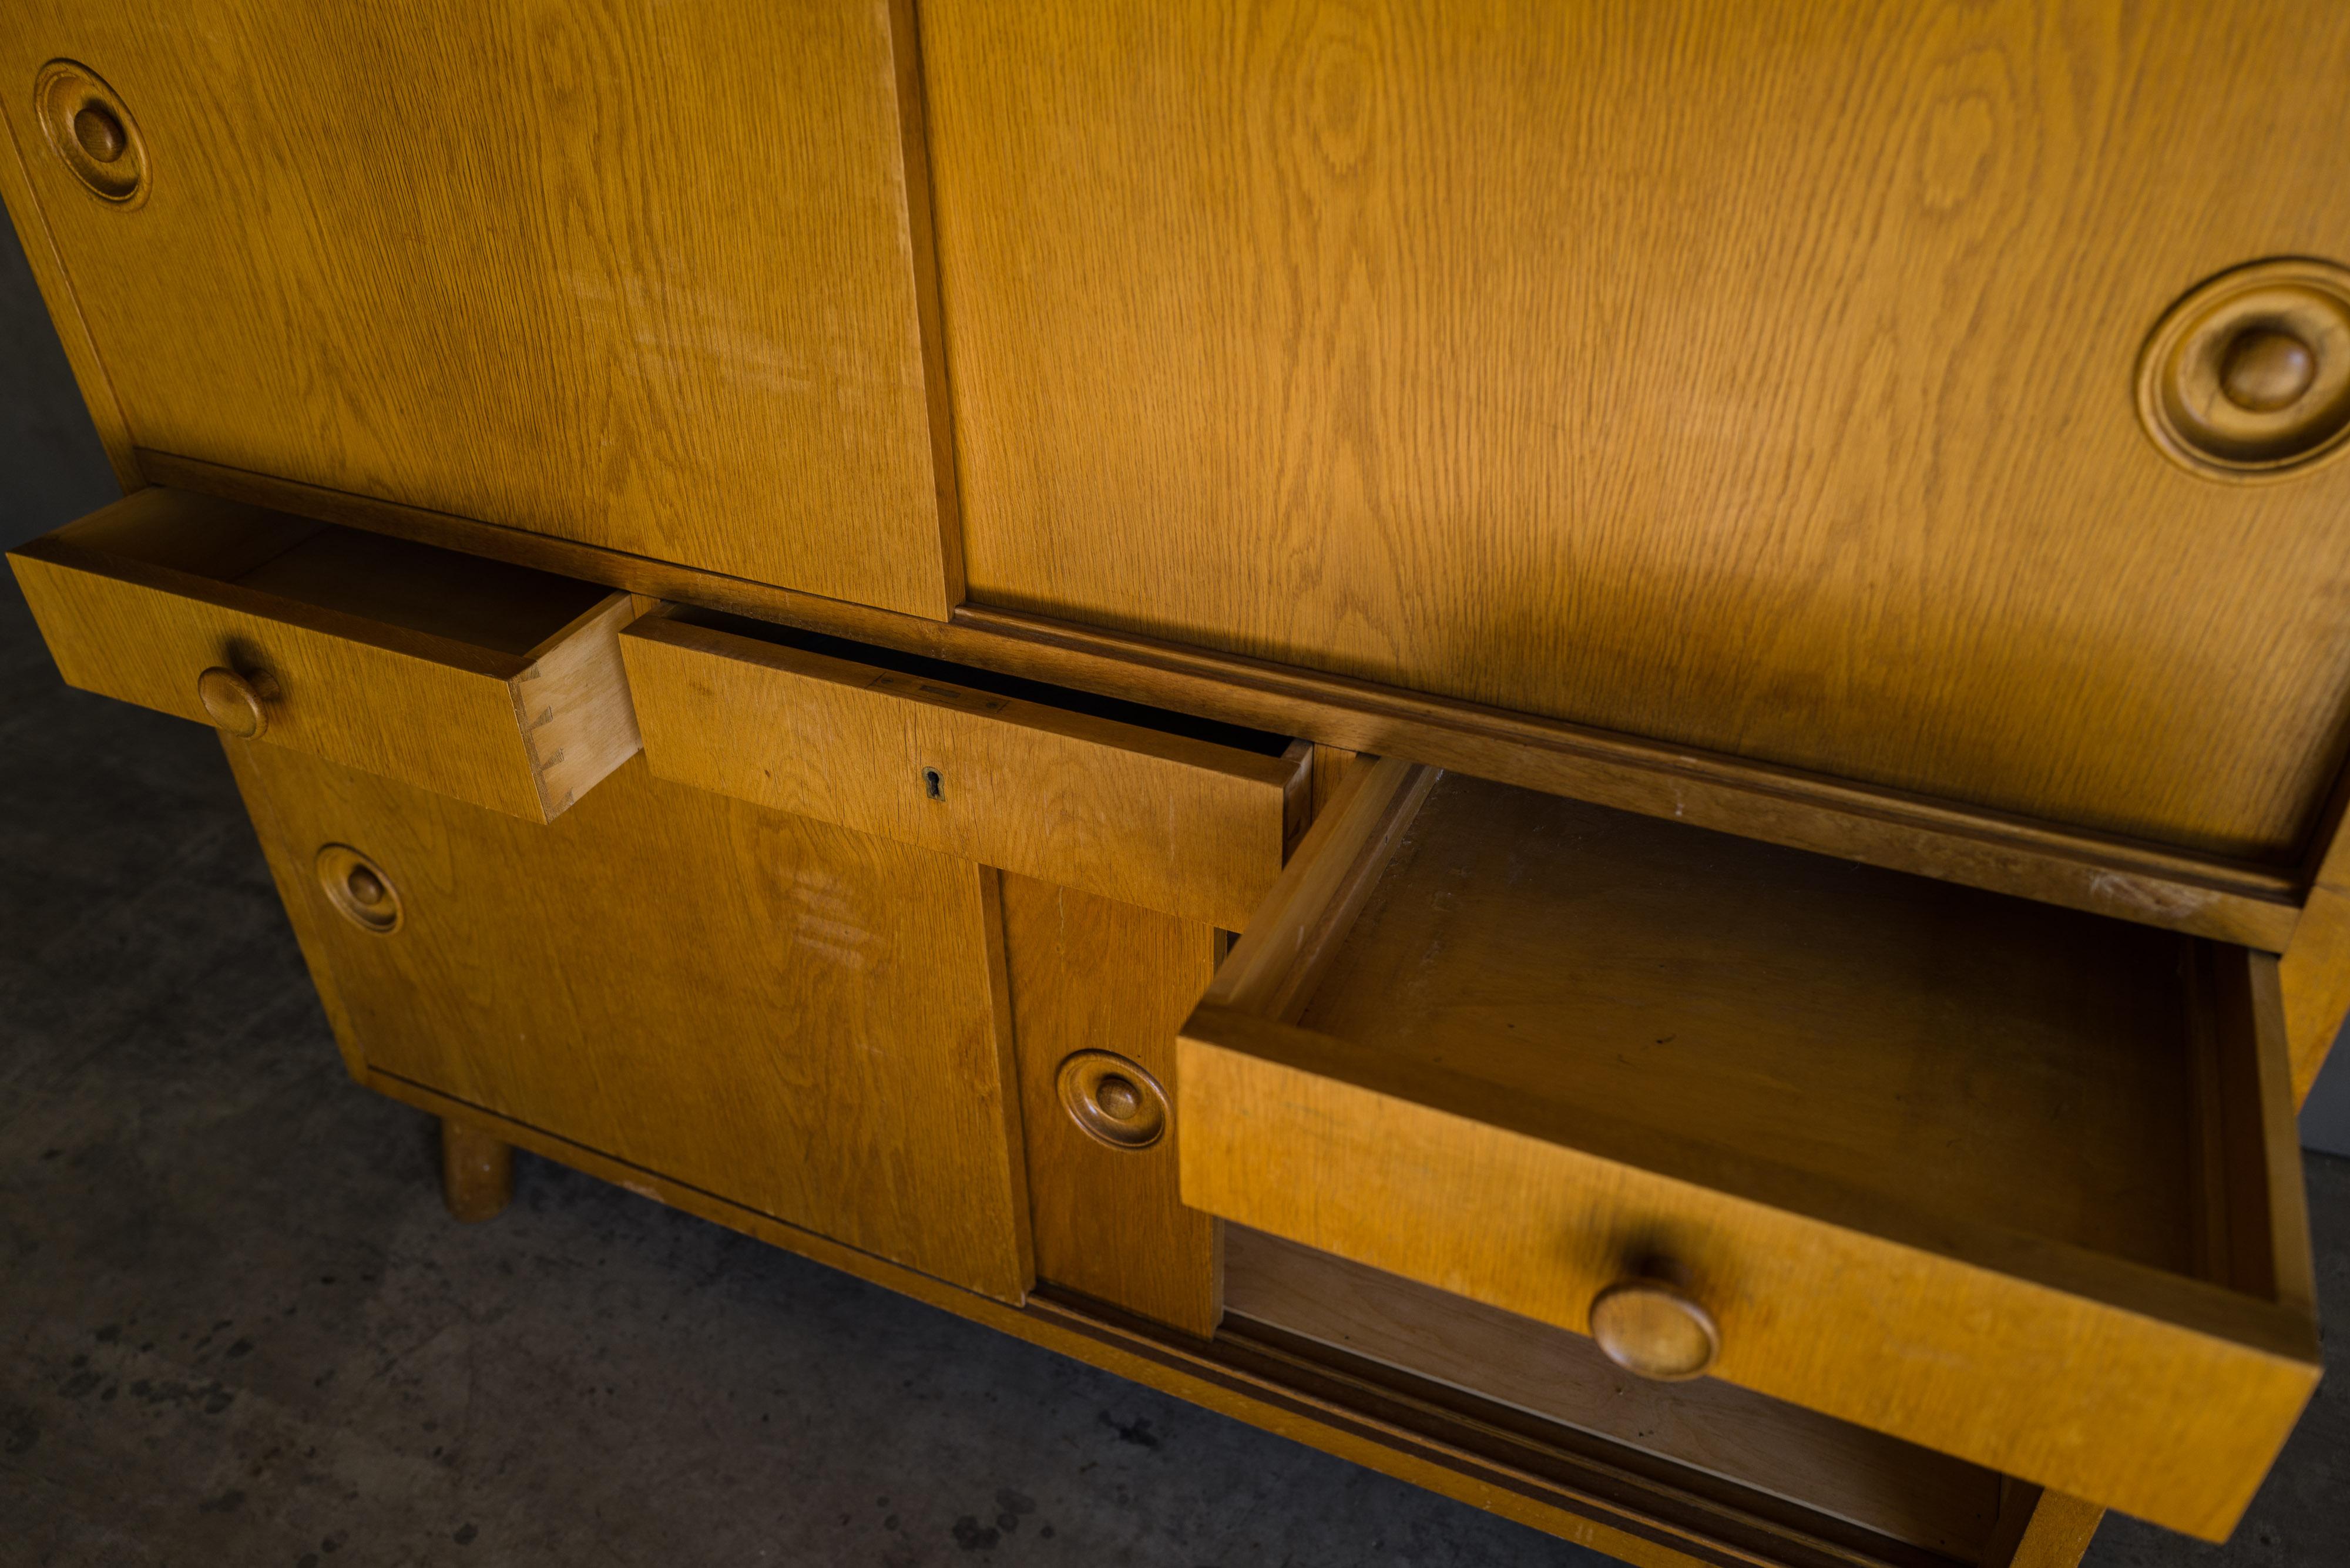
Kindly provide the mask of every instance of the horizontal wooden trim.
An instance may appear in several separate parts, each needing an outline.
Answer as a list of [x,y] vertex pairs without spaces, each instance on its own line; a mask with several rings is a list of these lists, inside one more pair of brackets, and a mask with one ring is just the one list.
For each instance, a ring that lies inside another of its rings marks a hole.
[[619,552],[140,449],[138,462],[149,479],[629,589],[1378,754],[1405,756],[1458,772],[1825,855],[2282,953],[2298,919],[2304,878],[2290,873],[1367,682],[986,607],[962,605],[946,624],[837,601]]
[[[451,1117],[552,1160],[845,1272],[1267,1430],[1647,1568],[1918,1568],[1931,1555],[1891,1542],[1884,1558],[1723,1510],[1721,1539],[1690,1517],[1708,1506],[1702,1498],[1663,1496],[1654,1515],[1564,1482],[1555,1472],[1584,1462],[1560,1450],[1280,1353],[1245,1334],[1199,1340],[1088,1303],[1034,1294],[1016,1307],[898,1264],[377,1068],[364,1067],[362,1085],[435,1116]],[[1756,1540],[1757,1532],[1779,1536],[1767,1547]]]

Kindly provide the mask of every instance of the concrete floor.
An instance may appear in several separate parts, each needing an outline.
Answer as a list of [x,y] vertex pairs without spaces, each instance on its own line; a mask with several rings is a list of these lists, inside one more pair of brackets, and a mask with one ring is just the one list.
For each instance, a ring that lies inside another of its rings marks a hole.
[[[11,587],[0,598],[0,1564],[1133,1564],[1137,1566],[1597,1563],[1603,1559],[910,1303],[525,1156],[514,1210],[488,1227],[456,1227],[437,1203],[430,1122],[347,1081],[216,746],[203,730],[62,688]],[[2105,1568],[2350,1563],[2350,1431],[2338,1346],[2333,1373],[2243,1527],[2223,1549],[2109,1520],[2089,1558]],[[22,262],[0,244],[0,529],[23,538],[111,493],[45,327],[28,330]],[[2350,1300],[2350,1161],[2310,1157],[2324,1297]]]

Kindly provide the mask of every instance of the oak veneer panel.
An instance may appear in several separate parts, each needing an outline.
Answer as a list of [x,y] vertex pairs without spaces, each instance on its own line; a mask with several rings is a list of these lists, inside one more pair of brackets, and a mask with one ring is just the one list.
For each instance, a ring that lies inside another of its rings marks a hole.
[[1171,1096],[1175,1087],[1175,1033],[1214,972],[1218,940],[1213,928],[1028,877],[1005,873],[1001,887],[1037,1278],[1202,1338],[1213,1333],[1220,1316],[1218,1222],[1180,1202],[1175,1150],[1179,1127],[1145,1149],[1113,1148],[1085,1133],[1060,1101],[1055,1075],[1065,1058],[1083,1049],[1113,1052],[1139,1064]]
[[965,684],[666,617],[650,617],[629,630],[622,649],[651,767],[662,777],[858,828],[1229,929],[1242,926],[1279,873],[1286,843],[1309,805],[1310,748],[1260,735],[1256,751]]
[[1997,1473],[1710,1378],[1672,1385],[1637,1378],[1607,1360],[1589,1339],[1240,1226],[1227,1226],[1225,1236],[1225,1306],[1229,1313],[1407,1370],[1756,1489],[1960,1561],[1979,1562],[1997,1519],[2002,1480]]
[[[921,150],[910,16],[891,0],[818,0],[782,6],[612,0],[423,4],[391,18],[357,8],[239,0],[109,8],[34,0],[0,13],[0,97],[88,329],[138,445],[510,524],[815,593],[938,618],[961,597],[945,431],[930,418],[939,380],[934,325],[925,344],[928,194],[910,195],[906,153]],[[30,109],[36,70],[59,55],[83,62],[123,96],[150,153],[150,195],[133,211],[116,210],[88,195],[46,144]]]
[[154,486],[10,553],[10,563],[62,675],[72,685],[209,724],[197,683],[207,669],[231,669],[262,691],[265,744],[295,748],[533,821],[549,821],[639,748],[616,637],[638,612],[631,597],[567,578]]
[[[1721,1326],[1721,1378],[2208,1537],[2230,1529],[2297,1417],[2318,1373],[2275,961],[2259,955],[1451,776],[1387,760],[1357,764],[1185,1028],[1179,1057],[1182,1195],[1210,1212],[1523,1315],[1582,1332],[1592,1295],[1657,1252],[1674,1259]],[[1376,863],[1374,885],[1319,864],[1331,852]]]
[[1116,627],[2178,846],[2282,857],[2309,833],[2343,755],[2350,693],[2350,462],[2267,486],[2212,483],[2166,461],[2136,422],[2129,390],[2140,343],[2171,301],[2214,272],[2271,254],[2350,259],[2350,140],[2341,134],[2339,82],[2350,78],[2350,11],[2329,0],[2116,6],[2096,0],[1950,6],[1857,0],[1800,6],[1612,0],[1432,6],[931,1],[921,9],[971,596],[979,601]]
[[[968,863],[657,780],[635,759],[549,827],[536,827],[279,748],[233,742],[260,832],[276,841],[309,919],[302,922],[363,1068],[412,1082],[887,1259],[999,1298],[1017,1300],[1031,1281],[993,874]],[[399,929],[379,935],[338,917],[305,868],[321,845],[350,844],[380,865],[403,908]]]

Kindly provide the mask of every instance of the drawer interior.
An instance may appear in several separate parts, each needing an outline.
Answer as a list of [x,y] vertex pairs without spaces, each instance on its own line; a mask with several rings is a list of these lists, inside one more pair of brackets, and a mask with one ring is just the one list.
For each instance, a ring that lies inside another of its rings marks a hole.
[[1365,1052],[1458,1075],[1583,1129],[1586,1147],[1701,1149],[1706,1169],[1773,1168],[1869,1195],[1926,1233],[1940,1220],[1987,1223],[2262,1293],[2273,1282],[2239,1278],[2210,1167],[2230,1133],[2200,1094],[2214,1003],[2198,939],[1446,774],[1413,821],[1296,1020]]
[[1279,758],[1298,743],[1291,736],[1198,717],[1149,705],[834,636],[691,607],[677,606],[667,611],[669,618],[688,625],[702,626],[776,646],[887,670],[918,680],[1092,717],[1270,758]]
[[528,660],[608,596],[611,590],[589,583],[400,539],[158,487],[143,491],[49,537],[68,551],[100,557],[119,570],[146,565]]
[[1389,757],[1354,767],[1184,1025],[1178,1046],[1180,1194],[1204,1211],[1558,1328],[1604,1335],[1596,1303],[1627,1289],[1687,1327],[1681,1362],[1623,1361],[1665,1378],[1704,1375],[2214,1540],[2231,1528],[2316,1382],[2314,1305],[2275,959],[2237,947],[1450,774]]

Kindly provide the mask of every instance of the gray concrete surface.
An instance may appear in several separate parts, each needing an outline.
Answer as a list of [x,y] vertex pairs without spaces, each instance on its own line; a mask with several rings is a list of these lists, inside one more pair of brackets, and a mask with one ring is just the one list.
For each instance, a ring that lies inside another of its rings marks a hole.
[[[11,587],[0,602],[0,1565],[284,1564],[293,1568],[429,1564],[1133,1564],[1138,1568],[1600,1563],[1600,1558],[976,1327],[525,1156],[514,1210],[488,1227],[455,1227],[437,1204],[428,1120],[347,1081],[213,741],[200,729],[62,688]],[[106,500],[112,488],[12,248],[0,279],[0,531],[21,539]],[[2089,1559],[2105,1568],[2350,1563],[2350,1424],[2335,1368],[2235,1541],[2211,1549],[2128,1521],[2108,1521]],[[2350,1300],[2350,1162],[2311,1158],[2324,1299]]]

